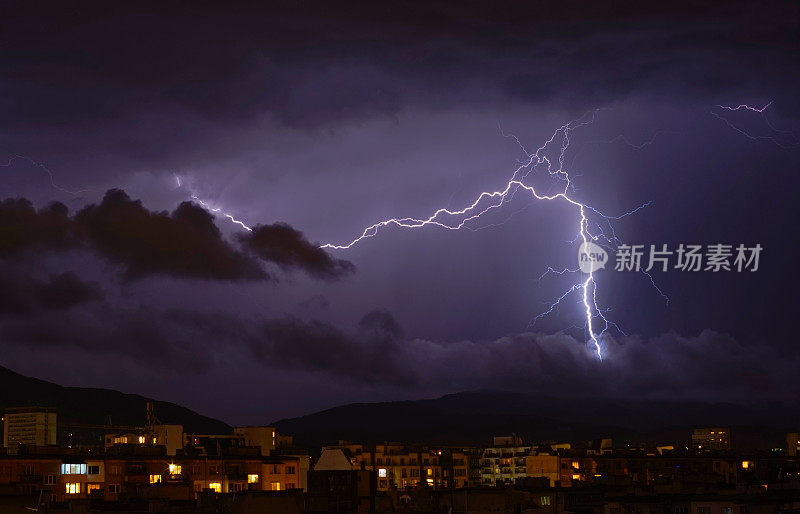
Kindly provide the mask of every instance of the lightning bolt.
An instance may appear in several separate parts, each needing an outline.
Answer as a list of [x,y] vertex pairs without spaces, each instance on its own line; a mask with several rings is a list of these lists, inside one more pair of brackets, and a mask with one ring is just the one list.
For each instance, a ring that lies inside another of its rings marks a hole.
[[[620,243],[610,222],[634,213],[647,206],[649,202],[619,216],[608,216],[596,209],[573,198],[569,193],[574,192],[572,179],[564,167],[565,154],[570,145],[570,132],[594,121],[596,111],[591,111],[591,119],[586,119],[589,114],[560,126],[541,146],[531,153],[527,151],[517,137],[502,133],[504,137],[513,138],[527,157],[520,162],[502,189],[481,192],[474,201],[461,209],[453,210],[446,208],[437,209],[428,217],[420,218],[408,217],[387,219],[368,226],[355,238],[344,244],[323,243],[322,248],[337,250],[346,250],[363,241],[377,235],[381,229],[391,226],[414,229],[433,226],[449,230],[477,230],[469,223],[503,206],[518,193],[525,194],[538,201],[563,202],[575,209],[576,215],[576,236],[573,241],[592,242],[606,247],[615,246]],[[601,337],[612,326],[624,334],[615,323],[607,319],[597,301],[597,284],[593,269],[552,303],[548,309],[534,319],[532,323],[556,310],[562,301],[572,293],[581,292],[581,302],[585,320],[585,330],[598,358],[602,359]],[[563,186],[554,193],[542,193],[525,180],[542,165],[552,178],[561,182]],[[549,273],[565,274],[579,271],[566,269],[560,272],[549,267],[543,276]],[[551,158],[548,154],[554,146],[558,158]]]
[[770,141],[784,149],[798,146],[800,142],[795,134],[791,131],[776,128],[769,119],[766,112],[767,108],[773,104],[773,100],[761,107],[754,107],[747,104],[740,104],[736,107],[717,104],[716,107],[720,109],[733,112],[743,110],[751,111],[760,114],[767,126],[776,134],[781,134],[782,138],[772,135],[755,135],[736,125],[725,117],[711,110],[713,116],[722,121],[730,128],[738,132],[749,139],[755,141]]
[[[252,232],[254,230],[242,221],[225,211],[220,207],[214,207],[208,202],[198,197],[193,191],[189,190],[190,198],[194,200],[203,207],[212,212],[223,216],[233,223],[238,225],[248,231]],[[180,178],[177,174],[173,174],[174,177],[179,188],[184,186]]]
[[0,164],[0,167],[5,168],[11,168],[16,161],[23,161],[27,162],[33,166],[42,170],[48,175],[50,184],[54,189],[71,195],[76,196],[89,192],[95,192],[91,189],[70,190],[57,185],[55,181],[54,174],[47,165],[24,155],[14,155],[4,164]]

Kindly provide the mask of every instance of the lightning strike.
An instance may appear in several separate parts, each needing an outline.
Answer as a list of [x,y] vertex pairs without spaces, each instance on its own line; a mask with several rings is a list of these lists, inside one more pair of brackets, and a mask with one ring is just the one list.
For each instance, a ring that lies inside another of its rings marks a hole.
[[53,172],[43,163],[23,155],[14,155],[4,164],[0,164],[0,167],[5,168],[11,168],[16,161],[23,161],[27,162],[33,166],[40,169],[45,172],[48,176],[50,184],[54,189],[71,195],[76,196],[89,192],[95,191],[91,189],[70,190],[62,187],[56,184]]
[[[572,179],[564,167],[565,154],[570,145],[570,132],[593,122],[596,111],[591,111],[591,119],[583,120],[586,116],[562,125],[533,153],[528,152],[517,137],[500,132],[503,136],[514,140],[527,157],[520,162],[503,188],[493,191],[482,191],[473,202],[458,210],[439,208],[428,217],[420,218],[408,217],[387,219],[368,226],[357,237],[343,244],[326,243],[320,247],[335,250],[346,250],[367,239],[374,237],[385,227],[393,226],[412,229],[433,226],[448,230],[477,230],[491,225],[473,227],[470,222],[500,208],[514,198],[518,193],[527,195],[534,200],[561,202],[573,207],[576,213],[576,236],[574,241],[591,242],[609,247],[620,244],[610,220],[617,220],[634,213],[650,204],[646,203],[618,216],[608,216],[596,209],[573,198],[570,194],[574,191]],[[606,318],[605,311],[598,306],[595,271],[591,270],[586,277],[574,284],[550,305],[549,309],[537,316],[528,326],[557,309],[562,301],[573,293],[581,291],[581,302],[588,339],[599,359],[603,359],[601,339],[610,326],[624,334],[616,324]],[[525,181],[542,166],[553,179],[562,182],[563,187],[552,193],[543,193]],[[574,273],[579,270],[565,269],[561,272],[549,267],[539,280],[549,273],[559,274]],[[548,150],[556,145],[557,158],[546,155]],[[609,235],[605,233],[607,227]]]
[[[223,216],[233,223],[239,225],[244,229],[251,232],[254,230],[242,221],[237,219],[232,215],[226,212],[221,208],[212,206],[209,202],[205,201],[200,198],[193,192],[189,189],[190,198],[195,201],[203,207],[212,212]],[[173,174],[176,180],[177,185],[179,188],[183,186],[181,179],[177,174]]]
[[754,107],[747,104],[740,104],[736,107],[717,104],[716,107],[720,109],[733,112],[742,110],[751,111],[760,114],[766,125],[775,135],[753,134],[738,126],[725,117],[713,111],[710,113],[715,117],[723,122],[729,127],[752,141],[770,141],[783,149],[796,147],[800,145],[800,141],[792,131],[779,129],[775,127],[769,119],[766,112],[767,108],[773,104],[773,100],[761,107]]

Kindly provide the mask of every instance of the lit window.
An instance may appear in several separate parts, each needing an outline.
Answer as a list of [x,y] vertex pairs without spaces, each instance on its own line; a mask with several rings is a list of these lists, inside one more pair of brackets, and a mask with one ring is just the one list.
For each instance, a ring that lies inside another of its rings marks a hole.
[[428,478],[427,481],[428,484],[432,486],[433,484],[434,486],[434,480],[432,478]]
[[543,505],[550,505],[550,497],[548,496],[542,496],[541,499],[540,504]]
[[744,469],[748,469],[753,466],[753,463],[750,461],[742,461],[741,463],[741,467]]
[[138,443],[141,444],[145,444],[146,442],[146,437],[144,436],[139,436],[138,439]]
[[182,469],[181,465],[172,463],[170,464],[169,465],[169,471],[170,475],[180,475],[182,471]]
[[572,467],[575,469],[579,469],[579,462],[577,461],[572,461]]
[[572,474],[572,479],[575,480],[580,480],[580,475],[578,474]]
[[379,468],[378,472],[378,476],[382,478],[386,478],[387,476],[387,469],[385,468]]
[[427,471],[427,476],[433,476],[433,469],[431,468],[427,468],[426,473]]
[[61,474],[87,474],[87,464],[61,464]]
[[149,480],[150,484],[161,483],[162,479],[161,475],[159,474],[152,474],[149,476]]
[[221,483],[215,482],[211,483],[209,483],[209,489],[213,490],[214,492],[219,493],[221,492]]
[[65,484],[66,494],[80,494],[81,490],[81,483],[67,483]]
[[89,483],[91,484],[87,484],[86,491],[90,494],[95,491],[101,491],[101,485],[99,484],[95,484]]
[[280,482],[271,482],[271,490],[275,491],[279,491],[281,489],[280,484]]
[[250,484],[254,484],[259,482],[259,475],[257,474],[248,474],[248,483]]

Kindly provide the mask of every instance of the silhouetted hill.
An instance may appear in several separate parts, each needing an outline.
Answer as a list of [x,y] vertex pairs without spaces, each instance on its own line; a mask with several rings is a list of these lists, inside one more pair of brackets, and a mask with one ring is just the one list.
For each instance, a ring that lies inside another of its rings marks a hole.
[[187,432],[202,433],[229,433],[233,430],[227,424],[172,403],[154,400],[133,394],[126,394],[113,390],[93,388],[64,387],[53,383],[22,375],[0,366],[0,411],[7,407],[35,405],[57,407],[59,423],[74,423],[98,425],[108,424],[109,417],[114,425],[131,426],[141,426],[145,424],[146,403],[152,400],[157,418],[163,423],[181,424]]
[[688,443],[692,426],[724,426],[733,428],[732,440],[738,448],[779,446],[786,432],[800,426],[800,410],[796,405],[766,404],[745,406],[727,403],[676,402],[641,400],[542,397],[530,394],[486,391],[453,394],[430,400],[351,404],[296,418],[282,420],[276,423],[279,433],[293,434],[299,443],[311,446],[334,444],[340,439],[377,443],[388,441],[452,443],[485,443],[494,435],[517,434],[528,440],[578,441],[606,437],[633,443],[644,441]]

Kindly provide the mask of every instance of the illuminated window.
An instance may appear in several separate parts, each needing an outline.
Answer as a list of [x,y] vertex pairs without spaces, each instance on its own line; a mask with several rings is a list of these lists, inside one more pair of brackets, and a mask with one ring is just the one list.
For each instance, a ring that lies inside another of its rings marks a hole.
[[182,471],[182,469],[181,465],[172,463],[170,464],[169,465],[169,471],[170,475],[180,475]]
[[550,505],[550,497],[548,496],[542,496],[540,499],[540,504],[543,505]]
[[379,468],[378,472],[378,476],[382,478],[386,478],[387,476],[387,469],[385,468]]
[[578,474],[573,474],[572,477],[573,480],[580,480],[580,475]]
[[138,443],[141,444],[145,444],[146,442],[146,437],[144,436],[139,436],[138,439]]
[[427,481],[428,484],[432,486],[434,485],[434,480],[432,478],[428,478]]
[[259,475],[257,474],[248,474],[248,478],[247,480],[249,484],[254,484],[259,482]]
[[149,476],[149,480],[150,484],[161,483],[162,479],[161,475],[159,474],[152,474]]
[[87,464],[61,464],[61,474],[87,474]]
[[431,468],[427,468],[426,472],[428,477],[433,476],[433,469]]
[[742,461],[741,463],[741,467],[744,469],[748,469],[753,466],[753,462],[751,461]]
[[89,483],[91,484],[87,484],[86,491],[90,494],[95,491],[99,491],[98,492],[102,490],[100,484],[95,484]]
[[271,482],[271,490],[277,491],[281,489],[280,484],[280,482]]
[[577,461],[572,461],[572,467],[575,469],[579,469],[579,462]]
[[81,490],[81,483],[67,483],[65,484],[66,494],[80,494]]
[[213,490],[214,492],[219,493],[221,492],[221,483],[215,482],[211,483],[209,483],[209,489]]
[[127,437],[125,436],[115,436],[113,440],[114,444],[126,444],[127,442]]

